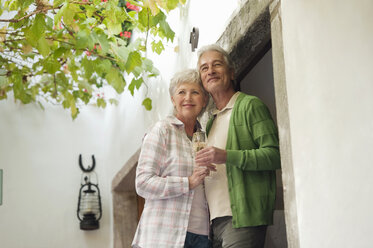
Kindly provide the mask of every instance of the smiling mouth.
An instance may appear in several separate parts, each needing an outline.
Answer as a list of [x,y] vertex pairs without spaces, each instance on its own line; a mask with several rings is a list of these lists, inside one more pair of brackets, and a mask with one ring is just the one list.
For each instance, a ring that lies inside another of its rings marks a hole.
[[218,77],[215,77],[208,79],[207,83],[208,82],[219,80],[219,78]]

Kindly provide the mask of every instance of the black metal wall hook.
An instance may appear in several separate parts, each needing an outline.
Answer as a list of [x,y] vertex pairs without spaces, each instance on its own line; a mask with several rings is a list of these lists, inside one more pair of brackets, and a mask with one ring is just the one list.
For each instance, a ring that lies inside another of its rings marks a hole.
[[93,154],[92,156],[92,166],[88,165],[88,166],[87,170],[86,168],[84,168],[82,161],[82,156],[80,153],[79,158],[79,165],[82,171],[85,172],[90,172],[94,170],[95,166],[95,159]]

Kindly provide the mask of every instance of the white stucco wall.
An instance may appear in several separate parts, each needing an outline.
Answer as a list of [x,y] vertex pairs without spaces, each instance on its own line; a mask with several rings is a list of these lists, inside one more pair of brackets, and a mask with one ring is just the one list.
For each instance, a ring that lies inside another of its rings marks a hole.
[[[3,170],[4,175],[3,188],[3,204],[0,208],[0,247],[14,248],[21,247],[63,247],[63,244],[67,244],[71,247],[81,247],[85,245],[102,245],[110,242],[109,194],[110,186],[110,179],[106,177],[105,150],[100,143],[107,143],[105,131],[105,115],[101,110],[87,109],[83,111],[82,117],[72,123],[69,113],[54,107],[49,107],[44,111],[33,105],[23,106],[9,101],[0,103],[0,166]],[[93,163],[90,159],[91,154],[95,154],[97,162],[97,172],[99,176],[99,183],[101,190],[105,192],[102,196],[105,210],[100,230],[89,233],[85,233],[79,230],[79,223],[76,217],[77,198],[79,192],[81,171],[78,166],[78,154],[82,153],[86,164]]]
[[[172,108],[168,92],[168,83],[174,72],[187,67],[194,67],[197,55],[190,50],[189,35],[194,25],[200,28],[200,46],[215,42],[223,31],[231,15],[242,1],[233,2],[210,0],[202,1],[192,0],[180,11],[171,12],[170,21],[176,34],[174,43],[166,46],[166,51],[160,56],[149,53],[149,57],[153,59],[161,74],[157,79],[153,79],[148,82],[149,90],[148,95],[153,101],[153,111],[147,112],[141,105],[145,91],[144,87],[132,97],[128,92],[124,93],[118,106],[109,106],[104,110],[91,107],[82,107],[80,116],[73,122],[68,111],[63,110],[61,106],[46,106],[44,111],[34,104],[23,105],[12,100],[0,101],[0,169],[3,169],[3,203],[0,207],[0,247],[9,248],[66,248],[82,248],[86,247],[99,248],[113,247],[111,181],[114,176],[130,157],[140,146],[145,131],[151,124],[167,115]],[[96,158],[96,173],[98,174],[104,212],[100,224],[100,230],[85,232],[80,230],[76,212],[81,171],[78,165],[78,155],[83,153],[83,163],[91,164],[90,156],[94,154]],[[179,53],[174,52],[175,46],[179,47]]]
[[292,147],[300,246],[304,248],[325,247],[372,247],[373,241],[371,230],[373,215],[371,210],[373,189],[371,177],[373,173],[373,150],[373,73],[372,66],[373,48],[373,18],[372,14],[373,2],[368,0],[346,1],[331,0],[327,1],[319,0],[307,1],[289,0],[282,2],[283,39]]

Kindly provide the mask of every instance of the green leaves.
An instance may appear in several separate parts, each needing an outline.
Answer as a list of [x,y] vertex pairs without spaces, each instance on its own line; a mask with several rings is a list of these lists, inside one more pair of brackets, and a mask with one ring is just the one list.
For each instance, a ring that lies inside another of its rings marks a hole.
[[103,12],[104,16],[105,14],[107,15],[103,22],[105,24],[106,24],[109,36],[109,37],[115,35],[119,34],[122,30],[122,24],[126,18],[126,14],[124,13],[122,8],[119,8],[115,2],[117,1],[108,1],[108,5],[107,3],[105,10]]
[[62,105],[64,108],[68,108],[70,109],[72,118],[75,119],[79,113],[79,109],[76,106],[76,102],[74,96],[69,92],[65,92],[64,97],[64,101],[63,99]]
[[168,1],[167,2],[167,9],[170,10],[175,9],[179,3],[179,0],[170,0]]
[[31,102],[32,101],[32,97],[30,93],[30,92],[27,91],[27,89],[23,83],[22,75],[21,74],[17,72],[16,74],[15,72],[11,78],[11,79],[13,83],[13,88],[14,96],[15,98],[20,100],[22,103],[26,104]]
[[161,54],[161,53],[164,49],[163,43],[161,41],[155,42],[154,40],[151,44],[152,48],[152,51],[158,53],[156,54]]
[[160,23],[159,33],[160,37],[168,38],[166,39],[169,40],[173,41],[175,34],[170,27],[168,23],[164,20],[163,19]]
[[142,104],[146,109],[147,110],[151,110],[152,108],[152,100],[149,98],[145,98],[142,103]]
[[31,27],[27,27],[24,29],[25,35],[26,40],[32,45],[35,46],[40,38],[45,36],[46,23],[45,22],[45,16],[42,14],[37,14]]
[[54,74],[59,70],[61,66],[59,62],[55,59],[52,57],[50,57],[43,61],[43,67],[45,71],[49,74]]
[[126,64],[126,72],[128,73],[133,72],[136,67],[141,66],[142,62],[142,60],[141,56],[138,51],[134,51],[129,54]]
[[143,9],[139,14],[139,27],[140,29],[145,31],[149,31],[153,34],[158,36],[163,39],[164,37],[165,39],[173,41],[174,36],[175,34],[172,30],[168,24],[166,20],[166,15],[160,10],[158,11],[156,15],[152,16],[150,14],[151,12],[147,9]]
[[122,93],[126,84],[125,80],[124,80],[123,76],[116,68],[112,67],[106,76],[106,79],[109,84],[115,89],[117,93]]
[[140,87],[144,81],[142,78],[138,78],[140,79],[132,79],[131,83],[128,88],[130,91],[132,95],[134,95],[134,91],[135,87],[137,89],[141,88]]
[[75,45],[75,47],[76,49],[85,50],[86,47],[87,49],[87,45],[91,45],[92,44],[92,40],[90,40],[90,37],[89,30],[85,29],[80,31],[79,30],[76,34],[76,37],[74,41],[76,42]]
[[7,88],[9,84],[8,79],[6,76],[6,71],[4,69],[0,69],[0,100],[5,99],[7,98],[6,89]]
[[[3,0],[0,13],[13,11],[17,13],[13,18],[6,21],[0,30],[0,100],[7,98],[9,92],[13,92],[15,99],[25,104],[33,102],[40,103],[41,99],[59,103],[62,107],[70,110],[73,119],[79,115],[79,106],[86,104],[92,104],[104,109],[108,103],[113,104],[119,103],[116,99],[107,99],[102,95],[96,96],[104,86],[110,86],[120,95],[126,88],[126,79],[131,81],[127,88],[133,96],[150,77],[156,77],[159,73],[152,61],[146,58],[146,38],[140,38],[134,39],[133,33],[148,33],[144,35],[136,35],[136,37],[145,37],[152,36],[151,48],[154,53],[161,54],[164,49],[165,43],[174,39],[175,34],[171,29],[165,14],[174,9],[180,4],[184,4],[186,0],[141,0],[137,1],[113,0],[104,1],[98,0],[83,0],[79,1],[63,0],[50,1],[46,0]],[[146,97],[141,104],[148,110],[152,110],[152,99]],[[30,8],[32,3],[37,8]]]

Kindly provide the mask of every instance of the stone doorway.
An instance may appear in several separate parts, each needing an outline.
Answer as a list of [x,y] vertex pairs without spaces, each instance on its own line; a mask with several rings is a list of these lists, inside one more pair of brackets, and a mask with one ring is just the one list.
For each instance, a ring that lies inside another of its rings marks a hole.
[[[273,78],[272,85],[268,85],[273,94],[271,101],[276,103],[272,114],[277,123],[279,129],[280,147],[282,170],[277,172],[278,192],[279,192],[275,215],[275,225],[271,227],[267,238],[266,247],[299,247],[298,226],[295,195],[295,188],[291,150],[290,130],[288,108],[286,85],[285,69],[283,53],[282,36],[281,0],[247,0],[243,4],[240,10],[231,20],[226,29],[218,40],[217,43],[229,52],[235,64],[236,70],[237,89],[240,90],[243,86],[242,82],[258,63],[271,50]],[[282,241],[271,240],[271,232],[278,233]],[[258,93],[258,87],[255,86],[247,90],[254,95]],[[287,237],[283,242],[285,232]]]
[[[276,113],[275,96],[274,87],[273,72],[272,53],[272,49],[266,47],[265,52],[263,56],[238,84],[240,91],[250,95],[254,95],[258,97],[266,104],[270,111],[273,119],[277,124]],[[281,169],[276,171],[277,185],[276,207],[274,214],[274,225],[268,227],[265,248],[283,248],[287,247],[286,233],[286,229],[284,215],[283,188],[281,173]]]
[[144,204],[144,200],[136,194],[135,185],[135,181],[136,169],[140,152],[139,148],[116,175],[112,182],[113,205],[114,241],[114,248],[118,248],[131,247],[131,245],[137,226]]

